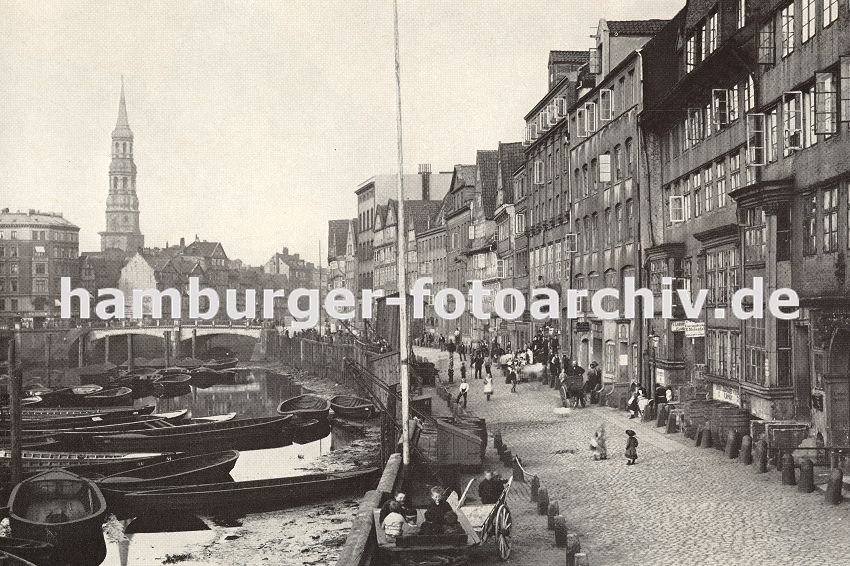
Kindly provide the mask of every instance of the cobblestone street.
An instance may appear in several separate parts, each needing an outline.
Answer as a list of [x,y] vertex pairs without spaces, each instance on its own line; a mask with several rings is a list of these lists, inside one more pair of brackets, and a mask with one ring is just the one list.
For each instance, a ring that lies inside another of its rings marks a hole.
[[[794,487],[782,486],[775,470],[759,475],[753,468],[725,458],[720,450],[698,448],[681,434],[667,435],[653,424],[629,420],[625,412],[598,406],[574,410],[568,415],[557,415],[552,411],[561,404],[556,391],[537,383],[518,385],[518,393],[512,394],[500,371],[494,368],[494,397],[488,403],[482,393],[483,383],[470,378],[469,413],[486,419],[488,432],[501,431],[505,443],[549,492],[551,500],[557,502],[571,532],[576,532],[592,566],[633,564],[684,565],[845,565],[850,555],[850,504],[826,506],[822,493],[802,494]],[[519,484],[509,503],[514,515],[514,552],[509,562],[526,566],[563,564],[565,551],[554,547],[554,534],[546,529],[546,516],[538,516],[529,498],[528,485]],[[608,438],[609,461],[592,461],[589,445],[594,431],[604,422]],[[639,442],[637,466],[626,466],[623,455],[628,427],[636,430]],[[444,378],[449,354],[421,347],[416,353],[434,361]],[[487,461],[507,476],[490,441]],[[499,563],[488,553],[488,562]]]

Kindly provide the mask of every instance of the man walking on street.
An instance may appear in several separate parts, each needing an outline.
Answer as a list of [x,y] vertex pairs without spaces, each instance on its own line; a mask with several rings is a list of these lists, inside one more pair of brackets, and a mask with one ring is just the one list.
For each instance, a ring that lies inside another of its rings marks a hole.
[[483,354],[479,353],[476,357],[473,362],[475,373],[474,371],[474,375],[475,379],[482,379],[482,368],[484,364]]

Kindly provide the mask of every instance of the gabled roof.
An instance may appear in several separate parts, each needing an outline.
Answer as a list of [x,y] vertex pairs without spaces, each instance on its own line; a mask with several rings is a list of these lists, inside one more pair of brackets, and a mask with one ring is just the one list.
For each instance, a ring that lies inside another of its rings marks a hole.
[[345,255],[349,229],[351,219],[341,219],[337,220],[330,220],[328,224],[328,236],[327,245],[329,257],[335,257]]
[[477,174],[480,174],[480,187],[476,185],[477,190],[480,190],[481,194],[484,216],[489,219],[493,217],[496,208],[498,179],[498,160],[499,154],[498,150],[478,150],[476,156],[476,162]]
[[220,242],[212,242],[196,240],[185,247],[187,248],[183,251],[183,255],[189,255],[203,257],[209,257],[213,256],[217,249],[221,248],[221,252],[226,258],[226,255]]
[[412,229],[419,234],[431,228],[443,202],[436,200],[415,200],[413,201],[405,201],[405,229],[408,231]]
[[647,20],[619,20],[607,21],[608,29],[612,36],[653,36],[662,30],[669,20],[655,19]]
[[501,169],[503,196],[503,203],[514,203],[513,180],[513,176],[515,171],[525,163],[524,148],[522,142],[504,143],[500,142],[498,151]]
[[589,51],[569,51],[551,50],[549,57],[549,64],[556,63],[583,64],[589,61]]
[[452,193],[464,187],[474,187],[476,180],[476,165],[454,165],[452,180],[449,193]]

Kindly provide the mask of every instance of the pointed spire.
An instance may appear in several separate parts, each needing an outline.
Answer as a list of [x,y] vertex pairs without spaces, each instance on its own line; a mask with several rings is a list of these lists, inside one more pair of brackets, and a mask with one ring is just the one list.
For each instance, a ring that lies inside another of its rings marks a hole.
[[127,114],[124,86],[124,78],[122,74],[121,81],[121,88],[118,117],[116,126],[113,132],[113,137],[132,137],[132,132],[130,129]]

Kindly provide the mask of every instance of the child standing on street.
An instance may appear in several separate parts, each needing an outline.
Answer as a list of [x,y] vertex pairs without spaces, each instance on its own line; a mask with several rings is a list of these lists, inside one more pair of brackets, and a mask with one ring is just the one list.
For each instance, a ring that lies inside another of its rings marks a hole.
[[487,401],[489,402],[492,394],[493,394],[493,380],[492,375],[488,375],[484,377],[484,386],[483,390],[486,396]]
[[635,431],[631,430],[625,430],[628,437],[626,448],[625,455],[627,459],[627,465],[634,465],[637,458],[637,450],[638,442]]

